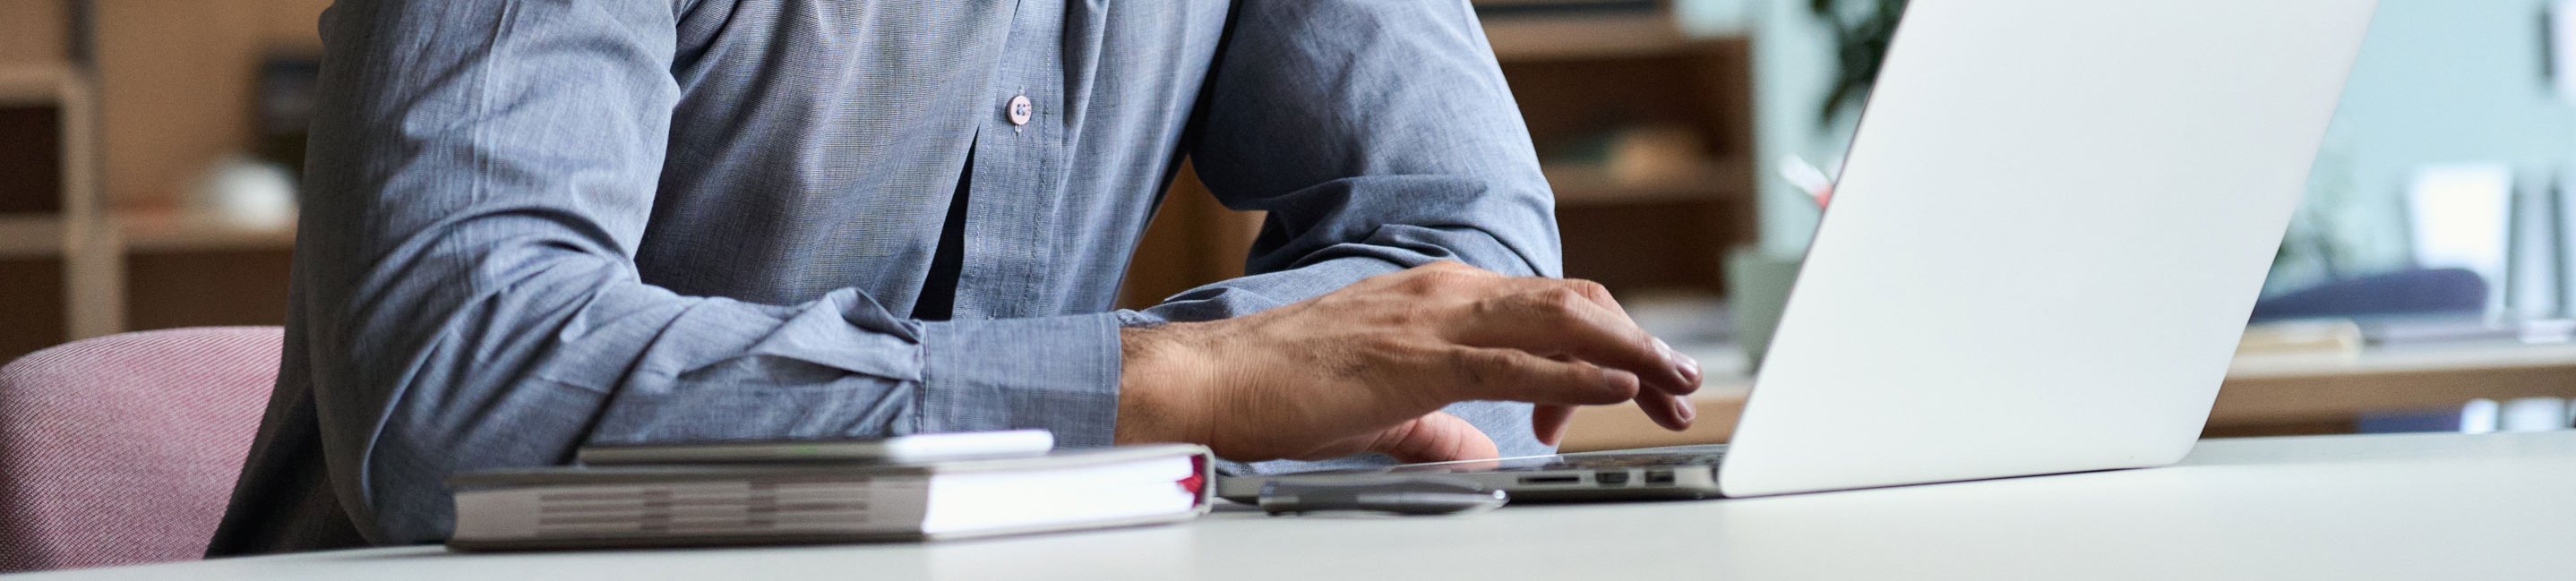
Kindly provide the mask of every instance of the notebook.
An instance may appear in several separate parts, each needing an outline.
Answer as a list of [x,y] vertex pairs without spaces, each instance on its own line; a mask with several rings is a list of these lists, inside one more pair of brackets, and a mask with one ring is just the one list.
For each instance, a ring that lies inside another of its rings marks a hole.
[[565,467],[479,472],[452,477],[458,519],[448,547],[468,551],[935,540],[1184,522],[1206,512],[1213,501],[1209,450],[1191,445],[1155,445],[1054,453],[1038,456],[906,464],[818,464]]

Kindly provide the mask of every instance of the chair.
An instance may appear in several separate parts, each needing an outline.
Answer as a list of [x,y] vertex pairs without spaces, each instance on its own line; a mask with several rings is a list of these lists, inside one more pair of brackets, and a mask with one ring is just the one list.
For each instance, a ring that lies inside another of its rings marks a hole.
[[69,343],[34,353],[0,368],[0,573],[198,559],[219,521],[265,408],[277,371],[283,333],[278,327],[221,327],[129,333]]
[[2251,318],[2257,322],[2287,319],[2331,317],[2346,318],[2353,317],[2482,313],[2486,307],[2490,287],[2481,275],[2465,269],[2433,269],[2429,270],[2410,270],[2331,282],[2259,301]]

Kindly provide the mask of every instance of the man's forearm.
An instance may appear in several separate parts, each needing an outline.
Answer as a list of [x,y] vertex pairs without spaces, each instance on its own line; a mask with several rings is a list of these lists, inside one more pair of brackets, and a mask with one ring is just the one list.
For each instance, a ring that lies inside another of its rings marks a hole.
[[1121,352],[1120,393],[1114,440],[1119,444],[1170,442],[1208,443],[1213,411],[1205,400],[1206,392],[1192,387],[1212,384],[1210,354],[1192,344],[1205,338],[1191,323],[1129,326],[1120,331]]
[[1530,407],[1488,404],[1461,408],[1459,402],[1527,402],[1563,406],[1637,401],[1683,427],[1689,418],[1672,416],[1672,405],[1698,386],[1695,367],[1633,324],[1598,284],[1533,277],[1510,277],[1448,261],[1376,277],[1297,303],[1229,320],[1130,328],[1123,331],[1119,441],[1127,443],[1178,441],[1209,445],[1223,458],[1238,460],[1328,460],[1371,451],[1410,461],[1464,460],[1535,452]]

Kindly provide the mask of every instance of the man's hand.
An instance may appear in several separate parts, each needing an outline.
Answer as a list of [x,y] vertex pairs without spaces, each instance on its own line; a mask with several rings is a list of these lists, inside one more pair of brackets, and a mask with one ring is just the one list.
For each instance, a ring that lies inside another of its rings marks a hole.
[[1615,404],[1633,399],[1663,427],[1686,429],[1695,413],[1684,396],[1698,389],[1699,367],[1637,327],[1601,286],[1587,281],[1508,277],[1446,261],[1369,279],[1313,299],[1237,319],[1124,330],[1124,367],[1116,437],[1118,443],[1201,442],[1230,460],[1322,459],[1362,452],[1383,452],[1406,462],[1493,458],[1497,447],[1471,424],[1437,410],[1458,401],[1505,400],[1537,403],[1533,421],[1539,440],[1554,444],[1577,405]]

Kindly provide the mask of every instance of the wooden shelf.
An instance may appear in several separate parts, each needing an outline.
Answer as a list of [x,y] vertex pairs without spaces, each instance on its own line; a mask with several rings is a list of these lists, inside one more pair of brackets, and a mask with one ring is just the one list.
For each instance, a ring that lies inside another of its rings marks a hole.
[[0,258],[47,257],[58,256],[62,251],[65,238],[64,221],[59,215],[39,214],[35,215],[0,215]]
[[[53,163],[59,163],[59,204],[32,212],[0,214],[0,257],[34,257],[55,259],[44,275],[60,287],[59,300],[61,321],[27,321],[24,314],[0,324],[58,334],[62,340],[74,340],[121,331],[121,290],[118,286],[113,243],[100,226],[94,88],[79,70],[60,65],[0,65],[0,106],[15,109],[54,109]],[[28,135],[0,135],[0,139],[28,139]],[[27,179],[12,175],[0,179]],[[40,317],[53,313],[34,311]]]
[[1483,21],[1485,32],[1498,59],[1505,62],[1586,59],[1669,54],[1689,49],[1689,39],[1667,13],[1660,12],[1634,14],[1510,16],[1489,18]]
[[223,250],[290,250],[293,246],[295,238],[294,228],[246,228],[226,223],[212,216],[169,211],[128,211],[115,214],[112,220],[123,247],[130,253]]
[[1749,163],[1736,161],[1712,161],[1692,168],[1663,175],[1627,177],[1616,175],[1606,167],[1584,164],[1549,163],[1541,165],[1560,207],[1692,201],[1709,201],[1748,198],[1750,194],[1745,188],[1751,169]]
[[0,68],[0,105],[50,104],[69,100],[80,94],[79,76],[67,67],[51,65],[13,65]]

